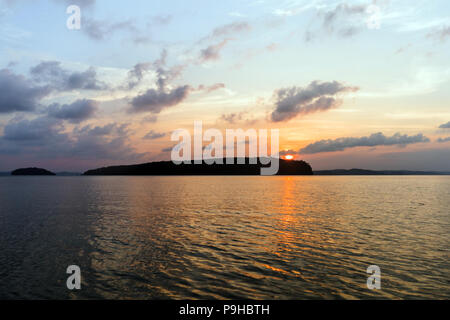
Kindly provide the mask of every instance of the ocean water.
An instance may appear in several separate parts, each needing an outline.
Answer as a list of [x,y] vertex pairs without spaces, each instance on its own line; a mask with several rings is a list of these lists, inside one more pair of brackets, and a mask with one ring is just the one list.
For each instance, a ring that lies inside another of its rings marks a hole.
[[[184,299],[419,299],[450,299],[450,176],[368,176],[198,177],[0,177],[0,299]],[[81,290],[69,291],[66,286],[68,265],[79,265],[82,277]],[[369,290],[366,285],[368,265],[378,265],[381,271],[381,290]]]

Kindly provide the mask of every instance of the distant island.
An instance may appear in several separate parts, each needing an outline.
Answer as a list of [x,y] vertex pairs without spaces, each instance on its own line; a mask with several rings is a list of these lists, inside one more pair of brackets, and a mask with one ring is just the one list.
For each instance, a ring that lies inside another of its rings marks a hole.
[[36,167],[32,168],[25,168],[17,169],[11,172],[11,175],[16,176],[55,176],[56,174],[45,169],[39,168],[34,168]]
[[[11,172],[0,172],[0,176],[78,176],[82,175],[86,176],[105,175],[162,175],[260,175],[260,169],[265,166],[258,162],[257,164],[249,164],[249,159],[245,158],[246,164],[238,164],[226,165],[226,158],[223,165],[216,164],[210,165],[205,163],[199,164],[184,164],[176,165],[170,161],[155,162],[131,165],[124,165],[104,167],[96,169],[88,170],[84,174],[75,172],[58,172],[54,173],[45,169],[39,168],[25,168],[17,169]],[[310,165],[306,161],[288,160],[280,159],[279,170],[277,175],[319,175],[317,176],[332,175],[342,176],[349,175],[450,175],[450,172],[428,171],[392,170],[343,169],[323,170],[313,171]]]
[[[245,157],[245,164],[235,164],[225,164],[227,159],[224,159],[224,164],[215,164],[209,165],[205,163],[199,164],[184,164],[176,165],[171,161],[163,161],[132,165],[112,166],[87,171],[83,174],[88,176],[97,175],[260,175],[260,169],[265,166],[259,162],[256,164],[249,164],[249,159]],[[311,166],[306,161],[286,160],[280,159],[278,175],[312,175],[313,173]]]
[[424,171],[419,171],[397,170],[381,170],[381,171],[361,169],[335,169],[333,170],[324,170],[314,171],[314,175],[450,175],[450,172],[446,172]]

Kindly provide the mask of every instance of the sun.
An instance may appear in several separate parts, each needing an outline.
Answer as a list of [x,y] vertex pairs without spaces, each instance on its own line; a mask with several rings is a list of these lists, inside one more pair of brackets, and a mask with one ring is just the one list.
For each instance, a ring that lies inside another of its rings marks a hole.
[[295,157],[292,155],[286,155],[285,158],[285,160],[291,160]]

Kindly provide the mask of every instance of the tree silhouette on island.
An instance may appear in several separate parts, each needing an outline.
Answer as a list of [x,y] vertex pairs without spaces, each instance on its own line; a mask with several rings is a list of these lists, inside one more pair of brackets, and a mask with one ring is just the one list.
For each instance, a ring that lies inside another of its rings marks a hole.
[[[249,158],[245,158],[245,164],[237,164],[237,159],[235,158],[234,164],[226,164],[226,159],[223,159],[223,164],[207,164],[203,162],[200,164],[181,164],[177,165],[170,161],[155,162],[133,165],[111,166],[86,171],[83,175],[261,175],[261,167],[267,167],[259,162],[255,164],[249,164]],[[279,159],[279,169],[277,175],[312,175],[313,173],[311,166],[307,162],[300,160],[301,161]]]
[[17,169],[11,172],[11,175],[15,176],[19,176],[23,175],[28,176],[55,176],[56,174],[45,169],[33,167],[34,168],[25,168]]

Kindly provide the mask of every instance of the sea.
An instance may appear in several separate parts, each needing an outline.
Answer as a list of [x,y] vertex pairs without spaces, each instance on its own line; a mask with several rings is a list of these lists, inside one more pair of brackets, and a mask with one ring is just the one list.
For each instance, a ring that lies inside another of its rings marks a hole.
[[[18,177],[0,177],[0,299],[450,299],[450,176],[135,176]],[[80,289],[68,289],[68,266],[79,266],[81,278]]]

